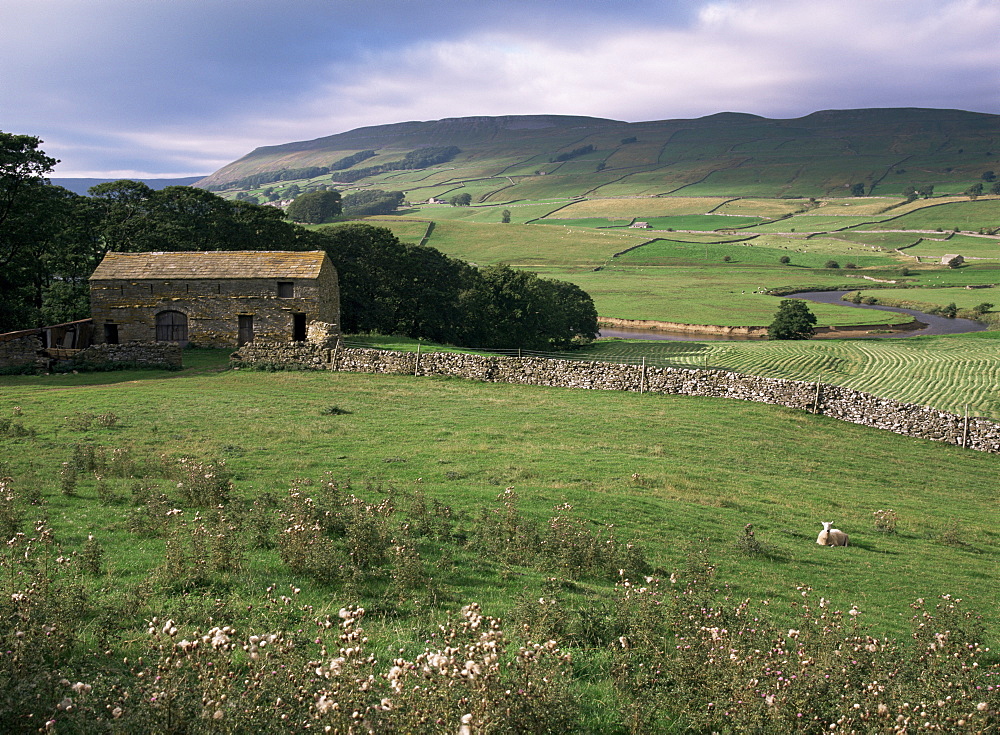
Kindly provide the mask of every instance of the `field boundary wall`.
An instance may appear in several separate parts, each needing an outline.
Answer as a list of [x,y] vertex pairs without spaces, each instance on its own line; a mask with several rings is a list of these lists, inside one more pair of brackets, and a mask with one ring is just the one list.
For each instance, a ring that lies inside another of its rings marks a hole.
[[84,349],[72,356],[71,361],[73,366],[83,370],[120,369],[124,367],[139,367],[174,370],[182,368],[182,347],[173,343],[135,341],[118,344],[98,344]]
[[337,347],[328,349],[306,343],[253,343],[242,346],[232,357],[232,367],[284,370],[325,370],[363,373],[455,377],[488,382],[545,386],[738,399],[788,407],[917,438],[944,442],[983,452],[1000,453],[1000,424],[981,417],[964,417],[917,404],[911,404],[829,384],[762,377],[712,369],[658,367],[526,357],[487,356],[455,353],[423,353]]

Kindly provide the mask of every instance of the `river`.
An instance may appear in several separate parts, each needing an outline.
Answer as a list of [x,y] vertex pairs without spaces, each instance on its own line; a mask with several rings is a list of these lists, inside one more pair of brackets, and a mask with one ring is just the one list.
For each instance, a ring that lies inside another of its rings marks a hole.
[[[900,333],[886,334],[872,334],[861,336],[842,338],[903,338],[907,337],[967,333],[987,330],[987,325],[972,320],[942,317],[908,309],[875,305],[859,304],[843,301],[842,296],[850,291],[815,291],[795,293],[791,297],[822,303],[854,308],[870,309],[895,312],[911,316],[924,326]],[[689,341],[744,341],[760,339],[749,337],[739,337],[704,334],[677,333],[645,330],[618,328],[620,329],[602,329],[599,336],[606,338]]]

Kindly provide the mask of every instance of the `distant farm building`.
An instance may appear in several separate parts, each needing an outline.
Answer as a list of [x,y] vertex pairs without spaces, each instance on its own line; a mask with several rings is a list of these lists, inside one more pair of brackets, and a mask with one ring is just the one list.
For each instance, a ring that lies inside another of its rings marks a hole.
[[962,255],[952,254],[947,254],[942,257],[941,264],[954,268],[963,264],[965,260]]
[[629,226],[632,228],[650,228],[649,222],[640,221],[636,221]]
[[209,252],[108,253],[90,278],[94,341],[114,344],[129,341],[154,341],[217,347],[236,347],[255,340],[282,342],[305,341],[327,345],[339,337],[339,290],[336,270],[324,252],[289,252],[219,251]]

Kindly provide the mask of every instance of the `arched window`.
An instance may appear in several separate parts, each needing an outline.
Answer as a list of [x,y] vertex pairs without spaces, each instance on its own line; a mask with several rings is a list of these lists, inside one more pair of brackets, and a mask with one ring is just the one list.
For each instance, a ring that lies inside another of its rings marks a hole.
[[156,319],[156,341],[163,342],[171,342],[186,343],[188,339],[187,317],[184,313],[176,311],[164,311],[157,314]]

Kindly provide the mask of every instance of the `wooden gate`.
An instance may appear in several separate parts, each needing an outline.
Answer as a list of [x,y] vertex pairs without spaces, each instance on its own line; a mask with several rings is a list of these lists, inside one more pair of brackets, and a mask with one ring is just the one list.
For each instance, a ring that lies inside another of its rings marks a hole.
[[156,315],[156,341],[161,342],[174,342],[186,344],[188,337],[188,332],[187,317],[184,313],[176,311],[164,311]]

